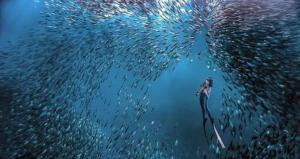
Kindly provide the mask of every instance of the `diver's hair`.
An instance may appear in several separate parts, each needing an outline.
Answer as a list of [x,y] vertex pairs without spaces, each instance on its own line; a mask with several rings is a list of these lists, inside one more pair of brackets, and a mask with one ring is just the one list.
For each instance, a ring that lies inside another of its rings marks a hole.
[[213,87],[213,79],[212,78],[208,78],[207,80],[209,83],[209,87]]

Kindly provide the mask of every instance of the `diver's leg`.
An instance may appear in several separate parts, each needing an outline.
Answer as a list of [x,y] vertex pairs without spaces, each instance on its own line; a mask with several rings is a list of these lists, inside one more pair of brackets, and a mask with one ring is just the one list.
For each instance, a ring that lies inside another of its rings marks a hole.
[[214,120],[210,113],[210,110],[209,112],[207,105],[207,101],[204,106],[205,107],[205,111],[206,111],[209,117],[213,127],[215,133],[220,144],[223,149],[225,148],[225,147],[224,143],[219,134],[214,124]]
[[214,124],[214,120],[210,113],[209,109],[208,111],[207,103],[207,99],[204,105],[205,109],[205,110],[207,113],[210,120],[212,124]]
[[206,102],[206,101],[205,97],[200,95],[200,103],[202,111],[203,125],[204,134],[207,141],[206,125],[205,127],[207,119],[205,115],[205,106],[204,106]]

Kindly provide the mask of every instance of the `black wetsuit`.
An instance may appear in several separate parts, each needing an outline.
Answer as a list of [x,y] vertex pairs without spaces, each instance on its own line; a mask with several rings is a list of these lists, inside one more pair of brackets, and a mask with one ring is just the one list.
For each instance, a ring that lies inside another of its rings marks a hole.
[[205,114],[207,113],[209,118],[213,125],[214,123],[214,121],[208,109],[207,104],[208,97],[207,96],[204,92],[203,89],[200,93],[200,103],[202,111],[203,121],[203,127],[205,135],[206,138],[206,130],[205,126],[206,122],[207,118],[206,120],[206,116]]

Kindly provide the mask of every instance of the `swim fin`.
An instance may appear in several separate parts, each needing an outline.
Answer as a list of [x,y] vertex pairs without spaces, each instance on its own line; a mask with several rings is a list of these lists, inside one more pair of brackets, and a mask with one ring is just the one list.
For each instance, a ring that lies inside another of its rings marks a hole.
[[214,130],[218,140],[220,144],[223,149],[226,148],[223,141],[222,140],[214,124],[213,123]]

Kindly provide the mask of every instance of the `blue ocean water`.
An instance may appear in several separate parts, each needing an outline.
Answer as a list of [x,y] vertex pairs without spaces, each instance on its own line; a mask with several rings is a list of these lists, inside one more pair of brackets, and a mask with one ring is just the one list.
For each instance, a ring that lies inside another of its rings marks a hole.
[[[192,5],[183,5],[178,16],[168,14],[160,16],[142,13],[138,5],[133,5],[133,13],[110,15],[114,10],[97,12],[95,17],[90,12],[89,6],[82,5],[78,2],[14,0],[15,1],[1,1],[1,32],[0,36],[1,58],[1,83],[3,106],[0,114],[2,119],[1,127],[4,131],[0,136],[1,155],[5,158],[14,158],[27,154],[37,158],[224,158],[229,157],[236,158],[271,157],[275,154],[284,158],[299,157],[299,140],[298,129],[292,124],[284,129],[278,125],[289,121],[289,111],[282,113],[280,102],[274,101],[269,92],[277,92],[256,80],[252,81],[245,77],[261,79],[271,74],[279,85],[284,80],[288,79],[286,92],[290,87],[289,83],[295,83],[299,78],[298,71],[294,71],[295,75],[283,74],[274,67],[272,60],[259,54],[261,48],[266,55],[264,48],[249,39],[242,42],[238,41],[257,33],[259,36],[267,30],[249,32],[245,23],[245,33],[243,26],[226,27],[232,23],[223,26],[219,22],[225,21],[227,17],[220,20],[210,15],[205,25],[197,25],[193,18],[200,18],[196,15],[191,17],[187,12],[192,12]],[[207,122],[208,142],[204,135],[201,110],[196,92],[200,86],[209,76],[215,80],[208,106],[227,148],[225,150],[220,147],[211,124]],[[271,58],[277,59],[276,50],[294,53],[292,41],[287,49],[282,46],[271,48],[277,42],[271,42],[266,44],[274,54]],[[296,114],[290,115],[299,120],[297,108],[292,107],[300,102],[296,99],[287,97],[282,105],[288,104]],[[291,64],[279,63],[281,67],[298,69],[299,55],[297,51],[292,57],[297,57]],[[236,45],[241,45],[241,51],[235,52],[235,48],[222,41],[225,36],[227,40],[238,39]],[[290,141],[294,145],[291,153],[287,152],[288,148],[281,148]],[[256,76],[260,67],[266,67],[265,75]],[[262,109],[271,105],[278,105],[278,110]],[[247,59],[254,47],[258,50],[254,56]],[[273,30],[284,32],[280,36],[290,35],[283,29]],[[179,48],[184,45],[191,43],[187,49]],[[271,131],[273,136],[263,136]],[[184,22],[175,21],[179,16]],[[247,36],[239,38],[244,32]],[[184,4],[188,1],[177,1]],[[241,28],[241,32],[233,32]],[[256,138],[262,142],[257,144]],[[213,50],[217,50],[217,57]],[[300,38],[296,35],[293,39]],[[246,53],[242,56],[239,52]],[[249,45],[250,49],[244,49]]]

